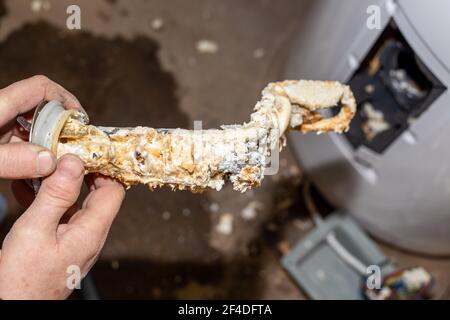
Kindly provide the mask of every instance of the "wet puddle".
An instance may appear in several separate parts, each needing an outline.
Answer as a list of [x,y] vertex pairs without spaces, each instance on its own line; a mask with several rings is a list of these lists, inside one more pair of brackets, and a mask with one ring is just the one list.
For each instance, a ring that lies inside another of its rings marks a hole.
[[157,56],[158,44],[149,38],[139,37],[131,41],[120,38],[109,39],[92,35],[86,32],[71,32],[59,29],[44,22],[31,23],[10,34],[0,46],[0,88],[15,81],[36,74],[44,74],[65,87],[76,95],[89,114],[92,122],[115,126],[147,125],[161,127],[187,127],[189,118],[178,109],[177,85],[173,75],[163,69]]

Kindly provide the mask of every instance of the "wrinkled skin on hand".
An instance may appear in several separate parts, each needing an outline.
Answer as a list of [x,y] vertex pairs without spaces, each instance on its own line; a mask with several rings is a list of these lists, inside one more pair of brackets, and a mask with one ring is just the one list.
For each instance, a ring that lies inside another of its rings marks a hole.
[[[13,180],[13,192],[19,202],[27,209],[17,220],[5,238],[0,253],[0,299],[65,299],[71,292],[74,286],[68,286],[68,270],[75,265],[83,278],[96,260],[103,245],[112,222],[118,211],[124,196],[124,190],[121,184],[108,178],[90,175],[85,178],[83,162],[75,155],[66,155],[57,160],[51,152],[42,147],[27,142],[27,134],[15,125],[15,119],[19,114],[28,118],[34,107],[44,100],[58,100],[68,109],[82,110],[78,100],[64,88],[43,76],[37,76],[15,83],[0,91],[0,178]],[[75,205],[84,179],[88,185],[90,192],[80,209]],[[22,179],[44,177],[41,187],[37,195]]]

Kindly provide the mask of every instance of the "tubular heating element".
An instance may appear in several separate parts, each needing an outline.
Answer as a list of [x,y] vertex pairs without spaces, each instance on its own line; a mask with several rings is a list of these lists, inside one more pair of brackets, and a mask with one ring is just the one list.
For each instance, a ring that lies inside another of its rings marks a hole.
[[[89,124],[83,114],[72,111],[61,130],[54,148],[58,158],[68,153],[77,154],[85,164],[86,173],[97,173],[115,178],[128,187],[140,183],[145,184],[151,189],[165,185],[180,190],[188,189],[194,192],[199,192],[210,188],[220,190],[227,180],[231,181],[235,190],[242,192],[261,183],[272,154],[280,151],[279,142],[288,130],[298,130],[304,133],[313,131],[318,133],[331,132],[341,133],[348,130],[349,124],[355,113],[356,105],[353,95],[349,87],[333,81],[312,81],[301,80],[271,83],[262,91],[262,98],[256,105],[248,123],[223,126],[219,129],[199,130],[171,129],[157,129],[144,127],[122,128],[97,127]],[[340,112],[332,118],[324,118],[318,113],[321,109],[335,107],[340,104]]]

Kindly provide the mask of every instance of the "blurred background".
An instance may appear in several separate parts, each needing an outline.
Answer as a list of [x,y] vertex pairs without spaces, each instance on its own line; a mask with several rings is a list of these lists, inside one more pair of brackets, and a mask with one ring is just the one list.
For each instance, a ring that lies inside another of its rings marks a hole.
[[[0,88],[18,80],[37,74],[44,74],[74,93],[87,111],[93,124],[115,126],[193,127],[193,120],[202,120],[204,128],[247,121],[260,92],[268,82],[281,80],[294,37],[312,1],[288,0],[169,0],[98,0],[94,1],[36,0],[0,0]],[[219,192],[213,191],[197,194],[159,189],[152,192],[141,186],[129,190],[121,211],[113,226],[100,259],[91,272],[101,298],[199,299],[203,298],[302,299],[307,296],[281,266],[280,259],[290,251],[291,247],[314,227],[305,208],[301,194],[303,174],[289,146],[281,154],[279,175],[265,177],[262,187],[241,195],[228,186]],[[384,254],[401,267],[423,265],[435,277],[434,296],[442,299],[450,296],[450,259],[431,258],[404,252],[378,242]],[[14,201],[9,190],[9,182],[0,181],[0,192],[5,196],[6,214],[0,226],[1,240],[23,210]],[[66,7],[75,3],[81,7],[81,30],[67,30],[66,25]],[[327,211],[329,206],[324,202],[318,204]]]

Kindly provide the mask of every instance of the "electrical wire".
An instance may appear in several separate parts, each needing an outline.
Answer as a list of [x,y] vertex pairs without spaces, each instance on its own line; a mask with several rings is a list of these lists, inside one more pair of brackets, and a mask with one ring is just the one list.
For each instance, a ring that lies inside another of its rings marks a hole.
[[[331,231],[331,232],[326,235],[326,240],[329,245],[338,255],[341,259],[357,272],[362,275],[366,275],[367,270],[367,266],[357,258],[353,255],[340,243],[336,237],[335,233]],[[317,227],[322,226],[324,222],[315,204],[310,192],[311,188],[311,184],[309,180],[305,178],[303,186],[303,195],[306,207],[312,219]]]
[[303,187],[303,195],[306,207],[315,225],[319,227],[323,224],[323,220],[313,200],[310,192],[311,184],[309,180],[305,178],[304,180]]

